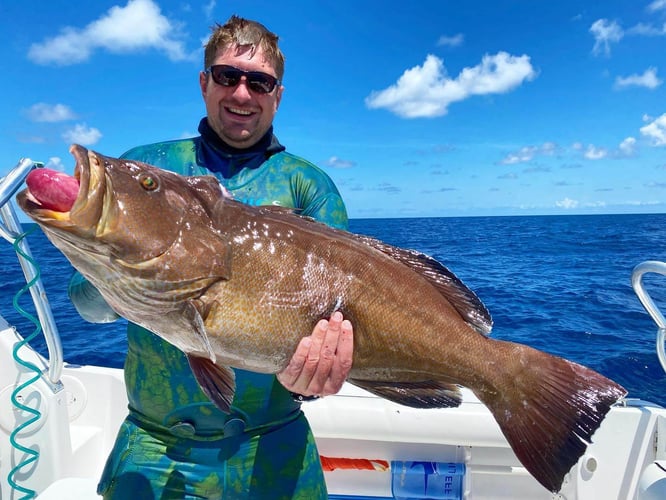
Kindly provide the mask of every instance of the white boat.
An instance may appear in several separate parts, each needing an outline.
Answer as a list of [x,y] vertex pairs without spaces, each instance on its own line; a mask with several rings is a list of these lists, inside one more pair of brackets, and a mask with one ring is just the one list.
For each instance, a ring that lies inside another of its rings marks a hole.
[[[394,404],[352,386],[347,386],[337,395],[302,405],[314,432],[322,459],[329,470],[325,472],[330,499],[434,498],[499,499],[666,499],[666,409],[646,401],[627,399],[612,408],[593,438],[593,443],[568,474],[558,495],[545,490],[520,464],[487,408],[470,391],[464,391],[464,401],[458,409],[418,410]],[[0,317],[0,499],[33,498],[47,500],[96,499],[96,485],[119,426],[126,413],[127,400],[122,370],[95,366],[76,366],[65,363],[56,327],[40,281],[35,279],[27,242],[16,238],[23,230],[9,201],[35,163],[23,159],[0,183],[0,234],[15,245],[27,282],[35,281],[30,288],[48,348],[48,360],[38,354],[17,330]],[[666,274],[666,263],[650,261],[639,264],[633,272],[633,287],[658,326],[657,355],[666,371],[664,344],[666,321],[641,285],[644,273]]]

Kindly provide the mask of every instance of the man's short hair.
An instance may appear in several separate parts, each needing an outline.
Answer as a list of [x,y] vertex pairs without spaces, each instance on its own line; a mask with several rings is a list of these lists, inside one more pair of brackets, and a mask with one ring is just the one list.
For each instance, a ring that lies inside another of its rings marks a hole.
[[250,57],[256,52],[257,48],[261,47],[264,56],[274,69],[279,80],[283,79],[285,57],[278,45],[278,36],[271,32],[263,25],[255,21],[249,20],[233,15],[223,26],[218,23],[211,28],[212,34],[205,46],[204,63],[204,69],[210,67],[214,62],[219,51],[223,51],[231,47],[237,47],[242,51],[250,51]]

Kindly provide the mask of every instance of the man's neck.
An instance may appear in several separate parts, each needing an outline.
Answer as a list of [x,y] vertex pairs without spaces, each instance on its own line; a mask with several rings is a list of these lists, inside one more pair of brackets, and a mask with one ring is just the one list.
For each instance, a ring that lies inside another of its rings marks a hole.
[[208,123],[207,118],[203,118],[199,125],[199,132],[209,144],[222,153],[234,156],[238,155],[242,155],[262,152],[267,150],[271,145],[273,134],[273,128],[271,127],[258,142],[246,148],[237,148],[228,144],[220,138],[218,134],[212,129]]
[[201,120],[199,127],[202,142],[198,152],[200,164],[212,171],[218,173],[227,178],[237,175],[243,169],[256,169],[271,156],[285,149],[278,141],[272,132],[272,126],[267,132],[257,143],[250,147],[245,149],[234,148],[223,141],[212,129],[209,125],[206,118]]

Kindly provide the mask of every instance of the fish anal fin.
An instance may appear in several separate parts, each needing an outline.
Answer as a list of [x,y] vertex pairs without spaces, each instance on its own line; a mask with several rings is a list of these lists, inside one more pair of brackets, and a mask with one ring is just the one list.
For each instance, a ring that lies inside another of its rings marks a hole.
[[439,408],[458,407],[462,401],[462,395],[459,386],[438,381],[413,381],[403,382],[348,379],[349,382],[387,400],[409,407],[422,409],[429,408]]
[[231,368],[217,365],[209,359],[188,354],[187,356],[192,372],[205,395],[221,410],[226,413],[229,413],[235,391],[235,374]]
[[367,236],[354,235],[357,240],[376,249],[407,266],[422,276],[447,299],[465,321],[481,334],[488,335],[492,328],[492,319],[490,313],[475,293],[471,290],[453,273],[436,259],[417,251],[396,247]]
[[538,482],[553,493],[559,491],[565,476],[578,461],[592,441],[592,437],[611,407],[626,394],[626,390],[615,382],[590,369],[572,362],[527,347],[513,345],[513,354],[521,359],[521,365],[531,367],[506,382],[511,386],[497,388],[484,395],[482,390],[477,395],[489,408],[519,460]]

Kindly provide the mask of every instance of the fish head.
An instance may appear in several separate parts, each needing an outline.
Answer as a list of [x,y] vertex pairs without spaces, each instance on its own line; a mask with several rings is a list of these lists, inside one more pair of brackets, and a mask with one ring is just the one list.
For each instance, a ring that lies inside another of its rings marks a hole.
[[215,227],[211,215],[219,201],[225,194],[218,181],[212,176],[186,177],[137,161],[107,157],[74,144],[70,149],[76,161],[74,176],[78,181],[79,189],[69,211],[55,210],[40,201],[39,187],[28,188],[17,195],[17,201],[22,210],[42,227],[47,236],[65,255],[75,267],[100,288],[113,275],[117,279],[141,279],[151,283],[160,282],[160,287],[174,288],[185,283],[202,282],[202,286],[228,274],[229,242],[227,237]]

